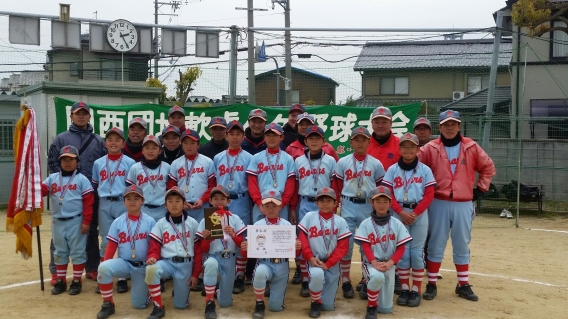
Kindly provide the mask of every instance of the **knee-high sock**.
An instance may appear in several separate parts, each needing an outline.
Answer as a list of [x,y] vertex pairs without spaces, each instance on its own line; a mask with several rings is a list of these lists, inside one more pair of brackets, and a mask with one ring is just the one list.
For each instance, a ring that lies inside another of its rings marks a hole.
[[367,289],[368,300],[367,307],[378,307],[378,298],[380,291],[381,290],[373,291]]
[[161,289],[160,284],[154,284],[152,285],[148,285],[149,291],[153,301],[155,305],[161,308],[163,307],[162,299],[161,294]]
[[397,272],[398,270],[398,274],[400,281],[402,290],[409,290],[409,286],[410,286],[409,282],[410,278],[410,268],[396,268]]
[[216,286],[215,285],[209,286],[206,285],[204,286],[206,294],[206,300],[205,298],[206,303],[214,299],[215,290]]
[[103,301],[108,301],[114,304],[113,299],[113,282],[106,284],[98,283],[101,294],[102,298],[103,296]]
[[236,260],[236,275],[237,277],[240,276],[244,277],[245,272],[247,264],[247,258],[241,257],[237,257]]
[[307,261],[303,259],[301,259],[300,261],[299,259],[300,268],[303,282],[308,282],[309,280],[309,274],[307,265]]
[[73,280],[78,280],[80,283],[81,281],[82,274],[85,268],[85,264],[84,263],[82,264],[77,264],[79,265],[73,264]]
[[436,284],[438,277],[438,273],[441,266],[441,262],[435,262],[428,260],[428,283],[431,284]]
[[461,265],[455,264],[455,266],[459,283],[460,287],[461,286],[468,284],[468,271],[469,265],[467,264],[463,264]]
[[316,292],[310,290],[310,294],[312,302],[315,302],[322,303],[321,299],[322,293],[322,291]]
[[350,280],[350,274],[351,260],[341,260],[340,263],[341,277],[341,281],[342,283],[349,282]]
[[68,264],[63,264],[65,265],[56,265],[56,271],[58,279],[62,279],[65,283],[66,279],[66,276]]
[[424,273],[424,269],[412,269],[412,290],[418,292],[420,295],[421,291],[422,284]]
[[254,291],[256,297],[256,301],[264,301],[264,297],[265,287],[260,288],[256,288],[255,286]]

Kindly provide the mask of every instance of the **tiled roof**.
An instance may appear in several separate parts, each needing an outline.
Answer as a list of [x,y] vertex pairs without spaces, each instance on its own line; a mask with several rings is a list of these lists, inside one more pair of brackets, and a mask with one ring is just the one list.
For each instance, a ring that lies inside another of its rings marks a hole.
[[[356,106],[361,107],[378,107],[387,104],[391,105],[392,103],[401,104],[407,104],[419,102],[423,101],[410,99],[404,100],[380,99],[361,99],[357,101]],[[425,100],[430,107],[440,108],[440,107],[448,104],[452,100]]]
[[[355,71],[410,69],[471,68],[480,67],[490,68],[492,61],[492,54],[494,46],[492,39],[482,40],[471,40],[467,40],[400,42],[378,43],[367,43],[363,48],[354,66]],[[500,48],[499,67],[509,66],[512,56],[512,44],[510,39],[503,39]]]
[[[443,111],[449,109],[460,111],[461,110],[469,110],[475,112],[485,112],[486,107],[487,105],[488,89],[484,89],[468,96],[467,97],[443,106],[440,110]],[[499,86],[495,88],[494,97],[494,108],[503,107],[502,111],[508,112],[508,107],[511,101],[511,86]],[[495,109],[494,112],[499,110]]]
[[[331,78],[330,78],[326,76],[306,70],[294,67],[291,67],[292,71],[296,71],[302,73],[312,76],[318,77],[325,80],[332,82],[335,86],[339,86],[339,83],[338,83]],[[255,78],[263,77],[268,75],[273,76],[276,70],[277,69],[275,69],[255,75]],[[281,67],[280,66],[279,71],[282,76],[284,76],[285,71],[285,67]]]

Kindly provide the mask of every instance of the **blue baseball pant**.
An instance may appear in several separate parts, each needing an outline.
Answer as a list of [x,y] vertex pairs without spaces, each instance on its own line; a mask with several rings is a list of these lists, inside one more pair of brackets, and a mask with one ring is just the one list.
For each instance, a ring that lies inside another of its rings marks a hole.
[[87,234],[81,234],[81,225],[83,221],[83,216],[78,216],[72,219],[64,221],[59,220],[56,218],[52,218],[52,229],[53,243],[55,248],[54,255],[54,265],[67,265],[71,258],[72,263],[77,265],[85,263],[87,258],[86,251]]
[[306,213],[313,211],[319,211],[319,209],[315,202],[311,202],[307,200],[307,197],[303,196],[302,195],[297,209],[298,217],[298,222],[302,220],[305,217]]
[[354,236],[356,228],[360,225],[362,221],[370,217],[371,213],[373,209],[370,203],[361,204],[357,204],[345,199],[342,199],[340,214],[346,221],[351,234],[349,238],[349,249],[346,255],[342,260],[351,260],[353,251],[354,240]]
[[331,311],[335,309],[335,304],[336,294],[339,286],[340,272],[340,267],[339,262],[335,265],[327,270],[325,270],[319,267],[313,267],[308,262],[308,269],[310,277],[309,288],[311,292],[321,292],[322,310],[327,311]]
[[289,265],[288,261],[276,264],[275,264],[266,259],[259,259],[254,272],[253,285],[254,289],[262,289],[266,287],[266,282],[271,280],[270,295],[268,302],[268,308],[274,312],[282,311],[284,308],[284,300],[288,282],[289,270]]
[[98,268],[98,276],[97,281],[101,284],[108,284],[112,282],[114,278],[131,278],[131,303],[133,307],[139,309],[144,308],[148,305],[149,301],[148,287],[144,280],[146,272],[146,266],[135,267],[127,261],[121,258],[116,258],[103,261]]
[[171,259],[163,259],[152,265],[147,265],[146,270],[145,282],[149,285],[156,285],[160,283],[160,279],[164,279],[173,278],[174,288],[173,305],[178,309],[184,309],[188,308],[189,302],[190,287],[187,283],[191,277],[193,269],[193,258],[191,262],[177,263],[172,262]]
[[395,266],[391,267],[389,271],[383,272],[377,270],[370,264],[364,261],[363,268],[365,274],[368,279],[367,284],[367,289],[370,291],[380,291],[378,298],[378,306],[377,311],[380,313],[388,314],[393,312],[393,297],[394,293],[395,271]]
[[[255,204],[253,210],[253,219],[252,224],[253,224],[259,220],[263,219],[265,217],[261,212],[258,206],[258,205]],[[283,206],[281,212],[280,210],[279,217],[281,218],[289,221],[289,209],[288,205],[284,206]]]
[[[428,210],[425,210],[421,215],[420,214],[412,225],[405,225],[411,236],[412,240],[406,244],[406,248],[403,256],[396,265],[400,268],[407,269],[407,268],[418,269],[424,269],[424,263],[422,254],[428,231]],[[398,214],[394,213],[393,216],[402,222]]]
[[251,200],[247,192],[244,196],[237,199],[232,199],[228,206],[229,210],[230,211],[240,217],[244,224],[245,225],[251,225]]
[[209,202],[207,202],[203,204],[202,208],[198,209],[187,210],[188,216],[192,217],[193,218],[199,223],[204,217],[204,209],[210,207],[210,206]]
[[155,208],[146,207],[148,206],[144,205],[141,208],[141,212],[150,216],[155,219],[156,222],[165,216],[167,212],[167,207],[166,209],[165,204]]
[[220,307],[228,307],[232,305],[232,291],[234,283],[236,262],[235,253],[229,253],[230,258],[221,258],[219,254],[211,254],[204,263],[204,268],[203,283],[207,286],[212,286],[216,285],[218,276],[220,275],[219,284],[219,291],[217,296]]
[[112,201],[105,199],[103,196],[100,200],[99,209],[99,233],[101,237],[101,242],[100,257],[104,257],[108,241],[107,236],[111,225],[114,220],[123,214],[126,213],[126,209],[124,205],[123,201]]

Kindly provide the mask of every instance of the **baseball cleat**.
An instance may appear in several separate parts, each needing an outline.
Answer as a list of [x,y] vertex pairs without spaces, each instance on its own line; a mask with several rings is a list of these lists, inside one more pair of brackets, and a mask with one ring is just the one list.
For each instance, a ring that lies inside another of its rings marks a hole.
[[349,299],[353,298],[354,296],[354,291],[351,282],[347,281],[342,284],[343,296],[344,298]]
[[269,296],[270,298],[270,286],[271,282],[267,280],[265,288],[264,296],[268,298]]
[[395,275],[395,281],[394,290],[394,294],[399,295],[401,293],[402,289],[399,276],[397,275]]
[[67,289],[67,283],[61,279],[58,279],[54,287],[51,291],[51,294],[56,295],[60,294],[66,291]]
[[117,293],[125,293],[129,291],[129,286],[128,288],[127,281],[125,280],[119,280],[116,285],[117,291]]
[[296,269],[295,273],[291,282],[294,285],[298,285],[302,283],[302,277],[300,269]]
[[412,290],[410,293],[407,304],[408,307],[416,307],[420,305],[421,299],[420,294],[416,291]]
[[365,319],[376,319],[377,313],[377,307],[369,307],[368,305],[365,317]]
[[426,286],[426,290],[423,294],[423,298],[426,300],[432,300],[436,297],[437,293],[437,288],[435,284],[427,284]]
[[406,306],[408,303],[410,292],[409,290],[402,290],[399,296],[396,301],[397,305],[402,306]]
[[443,279],[442,274],[438,273],[437,279],[438,278],[439,279]]
[[162,293],[165,292],[166,288],[165,287],[165,280],[162,280],[161,278],[160,283],[160,290]]
[[362,288],[365,283],[365,279],[363,277],[359,283],[358,283],[356,287],[356,291],[361,291]]
[[198,282],[196,286],[193,288],[191,288],[191,291],[199,291],[199,292],[203,291],[204,287],[203,284],[203,280],[202,278],[198,278]]
[[318,302],[314,302],[312,301],[309,313],[309,317],[314,318],[319,318],[321,314],[321,312],[322,304]]
[[244,292],[245,288],[244,277],[242,276],[237,276],[237,277],[234,282],[233,290],[233,294],[239,294],[243,292]]
[[208,301],[205,308],[205,319],[215,319],[217,318],[216,309],[215,311],[216,306],[215,302],[212,300]]
[[264,301],[257,301],[255,307],[255,309],[252,315],[253,319],[264,319],[265,313],[265,306]]
[[364,283],[362,288],[359,292],[359,295],[362,300],[367,300],[368,298],[367,287],[366,283]]
[[109,301],[104,301],[100,310],[97,315],[97,319],[106,319],[110,317],[111,315],[115,313],[115,305]]
[[478,301],[478,296],[474,294],[469,284],[466,284],[462,286],[461,287],[458,283],[455,290],[455,293],[459,295],[458,296],[466,299],[472,301]]
[[85,277],[87,279],[94,280],[92,281],[97,281],[98,272],[96,271],[92,271],[94,272],[86,272]]
[[69,295],[76,295],[80,293],[82,289],[82,286],[81,281],[77,280],[73,280],[68,291]]
[[148,319],[156,319],[163,318],[165,315],[165,307],[160,307],[155,305],[152,312],[147,318]]
[[305,298],[310,297],[309,282],[302,282],[302,284],[300,292],[300,296]]

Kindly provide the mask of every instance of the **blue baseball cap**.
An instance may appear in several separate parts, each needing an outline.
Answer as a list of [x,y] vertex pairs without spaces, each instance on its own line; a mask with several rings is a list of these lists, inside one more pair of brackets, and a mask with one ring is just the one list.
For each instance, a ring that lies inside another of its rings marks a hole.
[[325,139],[325,134],[322,128],[316,125],[312,125],[306,129],[305,137],[307,138],[308,137],[311,135],[316,134],[320,135],[321,137]]
[[73,114],[82,109],[86,110],[90,115],[90,109],[89,105],[84,102],[80,101],[73,104],[71,108],[71,114]]
[[233,120],[227,124],[226,131],[227,132],[231,131],[233,129],[238,129],[244,132],[245,130],[242,124],[237,120]]
[[282,203],[282,198],[281,194],[278,190],[274,189],[269,189],[261,193],[262,200],[262,204],[265,204],[271,202],[275,203],[277,205],[281,205]]
[[281,135],[283,134],[283,130],[281,126],[279,124],[275,123],[271,123],[267,125],[266,126],[264,132],[265,135],[268,131],[271,131],[279,135]]
[[259,118],[265,121],[267,121],[267,114],[264,110],[260,109],[254,109],[249,112],[248,120],[249,120],[253,118]]
[[123,193],[123,197],[125,197],[129,194],[134,193],[138,195],[143,198],[144,198],[143,190],[138,186],[134,185],[132,185],[127,187],[126,187]]
[[167,125],[162,131],[162,136],[164,136],[169,133],[171,132],[177,134],[179,137],[181,134],[180,129],[175,126],[171,125]]
[[305,113],[306,111],[305,107],[300,104],[293,104],[289,109],[289,114],[295,111],[302,112],[300,113]]
[[77,158],[79,157],[79,153],[77,149],[74,146],[68,145],[64,147],[60,150],[59,160],[60,159],[63,157],[68,157]]
[[120,129],[117,127],[113,127],[112,129],[108,130],[105,134],[105,138],[112,134],[116,134],[124,140],[125,139],[124,132]]
[[413,128],[416,129],[417,126],[421,125],[425,125],[429,127],[431,131],[432,128],[431,123],[427,118],[422,117],[415,120],[414,124]]
[[226,128],[227,124],[226,120],[224,118],[220,117],[212,117],[211,119],[208,127],[211,128],[217,126],[224,128]]
[[303,113],[297,116],[296,123],[300,123],[303,120],[307,120],[311,122],[313,124],[315,124],[315,118],[311,115],[306,112]]
[[185,116],[185,113],[183,108],[177,105],[176,105],[169,109],[168,113],[168,117],[172,115],[174,113],[178,112]]
[[182,140],[187,137],[188,137],[196,141],[199,141],[200,139],[200,137],[198,133],[194,130],[190,129],[186,129],[186,130],[182,132],[181,136],[181,140]]
[[439,118],[439,124],[442,124],[446,122],[452,120],[461,123],[461,121],[460,116],[458,111],[448,110],[445,111],[440,113]]

